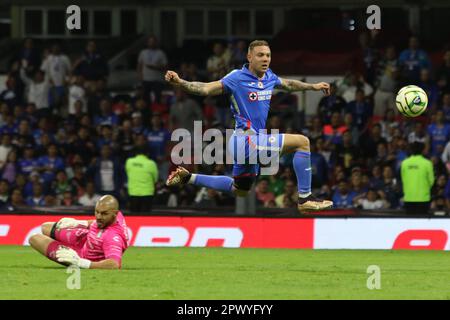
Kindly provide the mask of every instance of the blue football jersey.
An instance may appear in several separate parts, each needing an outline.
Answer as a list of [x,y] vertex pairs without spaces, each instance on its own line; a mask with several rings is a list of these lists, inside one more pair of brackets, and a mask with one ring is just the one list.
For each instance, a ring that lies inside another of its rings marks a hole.
[[220,80],[224,88],[224,92],[230,96],[231,102],[231,109],[235,122],[235,129],[253,129],[256,131],[266,128],[266,122],[270,105],[271,98],[274,87],[281,84],[281,81],[276,74],[269,69],[266,71],[262,79],[259,79],[248,70],[248,63],[240,69],[233,70]]

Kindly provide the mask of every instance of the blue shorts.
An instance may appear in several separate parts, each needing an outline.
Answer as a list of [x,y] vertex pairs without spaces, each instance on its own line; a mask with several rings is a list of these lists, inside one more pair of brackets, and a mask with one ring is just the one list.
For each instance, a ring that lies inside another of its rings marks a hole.
[[[235,130],[228,143],[228,149],[233,159],[233,177],[250,176],[256,176],[262,173],[260,170],[260,164],[265,167],[275,165],[277,171],[278,169],[279,160],[284,141],[284,134],[273,134],[257,133],[252,130],[242,131],[244,130]],[[275,174],[268,171],[268,174]]]

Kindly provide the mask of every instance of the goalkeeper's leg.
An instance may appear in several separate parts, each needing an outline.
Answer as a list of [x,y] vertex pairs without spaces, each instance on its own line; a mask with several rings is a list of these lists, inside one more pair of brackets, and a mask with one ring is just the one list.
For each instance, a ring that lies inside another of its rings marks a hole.
[[52,237],[52,232],[54,232],[55,227],[56,223],[54,222],[47,222],[42,224],[41,228],[42,234],[37,234],[30,237],[29,242],[30,246],[34,248],[37,251],[46,256],[47,256],[47,251],[49,244],[55,240],[53,235],[53,239]]
[[46,235],[41,234],[37,234],[30,237],[29,242],[30,246],[40,253],[45,256],[47,256],[47,251],[50,244],[55,241],[55,240]]
[[41,227],[42,234],[48,236],[48,237],[52,237],[51,234],[55,227],[56,223],[57,222],[46,222],[42,224]]
[[70,247],[79,253],[86,239],[88,229],[84,228],[73,228],[69,230],[62,229],[57,231],[55,222],[47,222],[41,225],[42,234],[33,235],[29,240],[29,244],[37,251],[51,260],[57,262],[56,257],[56,252],[60,246]]
[[37,234],[30,237],[29,242],[30,246],[40,253],[45,256],[47,256],[48,245],[49,246],[51,242],[55,241],[54,237],[54,235],[52,239],[52,231],[54,234],[54,228],[56,224],[55,222],[47,222],[42,224],[41,228],[42,234]]
[[66,264],[58,262],[56,257],[56,253],[59,248],[64,247],[74,249],[79,254],[81,253],[76,248],[68,245],[59,241],[53,239],[45,235],[41,234],[37,234],[32,236],[29,240],[29,244],[37,251],[49,259],[62,265],[66,265]]
[[[68,228],[77,230],[81,228],[82,229],[87,229],[89,225],[89,222],[84,220],[77,220],[70,218],[64,218],[57,222],[46,222],[41,225],[41,230],[43,234],[57,240],[64,242],[70,242],[75,240],[73,239],[67,239],[63,237],[66,233],[61,233],[61,229],[65,229]],[[76,223],[73,225],[67,225],[67,220],[65,226],[59,227],[57,229],[57,225],[61,225],[61,223],[64,219],[69,220],[73,220],[68,223]],[[84,231],[76,233],[79,234],[84,234]]]
[[65,245],[72,247],[81,248],[85,242],[87,234],[89,230],[85,226],[81,224],[77,227],[62,229],[56,228],[57,224],[56,222],[46,222],[41,225],[42,234],[53,239],[63,243]]

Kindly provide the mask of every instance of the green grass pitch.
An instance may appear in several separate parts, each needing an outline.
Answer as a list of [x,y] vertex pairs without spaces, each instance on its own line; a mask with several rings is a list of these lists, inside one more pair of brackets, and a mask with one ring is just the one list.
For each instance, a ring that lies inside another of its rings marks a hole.
[[[121,271],[81,270],[81,289],[67,290],[66,283],[71,274],[66,273],[66,269],[48,260],[28,247],[12,246],[0,246],[0,299],[226,299],[450,299],[450,253],[440,251],[395,251],[321,250],[254,249],[193,248],[129,248],[124,257]],[[371,265],[378,265],[381,270],[381,289],[369,290],[366,285],[369,275],[366,268]]]

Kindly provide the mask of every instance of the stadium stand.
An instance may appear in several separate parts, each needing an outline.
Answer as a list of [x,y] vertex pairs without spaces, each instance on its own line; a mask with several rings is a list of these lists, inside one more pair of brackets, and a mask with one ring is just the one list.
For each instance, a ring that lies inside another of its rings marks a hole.
[[[61,47],[72,63],[63,90],[63,100],[58,104],[49,95],[48,108],[37,109],[38,104],[30,93],[30,83],[24,83],[21,73],[36,82],[35,74],[45,60],[54,41],[34,41],[33,56],[17,42],[0,44],[10,46],[13,54],[0,57],[7,66],[6,88],[0,94],[0,154],[1,178],[11,183],[0,199],[1,205],[6,211],[24,204],[68,206],[79,204],[80,197],[86,204],[86,184],[94,183],[95,189],[91,196],[111,189],[125,206],[128,198],[123,165],[139,139],[147,141],[152,151],[150,157],[157,162],[160,174],[153,203],[157,206],[172,208],[183,206],[201,208],[233,206],[235,200],[228,195],[202,190],[190,185],[182,189],[167,188],[163,180],[174,166],[170,161],[171,142],[169,132],[177,127],[176,118],[170,111],[180,100],[169,87],[164,88],[160,102],[146,101],[140,83],[129,83],[118,91],[107,87],[108,73],[87,83],[80,76],[92,71],[90,61],[83,62],[83,72],[72,66],[83,55],[87,41],[60,41]],[[434,163],[436,177],[441,177],[439,186],[433,189],[432,209],[450,210],[449,156],[443,151],[449,149],[450,131],[449,85],[450,81],[450,51],[445,46],[428,53],[431,73],[426,85],[419,78],[415,84],[437,91],[435,102],[419,120],[425,126],[416,129],[416,122],[397,115],[391,102],[381,115],[373,115],[374,98],[383,75],[392,79],[391,94],[407,82],[398,58],[408,44],[408,32],[399,31],[380,41],[376,34],[352,34],[341,32],[323,49],[315,39],[323,37],[319,31],[294,32],[287,30],[273,39],[273,70],[281,74],[343,74],[343,80],[335,83],[332,96],[321,100],[313,119],[298,111],[298,96],[277,92],[272,99],[272,112],[268,122],[269,128],[279,128],[281,132],[303,132],[311,137],[314,186],[321,196],[338,199],[337,208],[374,208],[375,202],[394,210],[402,207],[402,195],[399,171],[401,161],[407,156],[407,144],[417,140],[425,143],[428,155]],[[182,48],[166,52],[170,66],[187,79],[202,81],[208,78],[206,64],[216,41],[184,41]],[[285,155],[281,162],[281,170],[273,177],[261,177],[256,189],[258,206],[262,208],[282,208],[292,212],[297,204],[284,196],[286,183],[296,183],[290,164],[291,158]],[[188,97],[190,103],[199,105],[204,128],[214,127],[223,129],[232,127],[231,119],[223,114],[228,111],[228,101],[221,98]],[[98,52],[107,60],[143,37],[95,41]],[[191,165],[192,171],[212,174],[230,174],[229,166]],[[227,71],[232,69],[230,58],[239,55],[236,47],[237,41],[225,43],[223,55]],[[400,35],[404,45],[396,47],[396,55],[393,60],[386,57],[386,48]],[[127,53],[131,68],[135,68],[141,47]],[[105,144],[110,146],[110,152],[102,151]],[[42,186],[42,200],[37,189]],[[233,67],[241,67],[234,59]],[[293,37],[302,41],[291,42]],[[35,152],[27,155],[27,149]],[[69,112],[69,101],[73,103]]]

